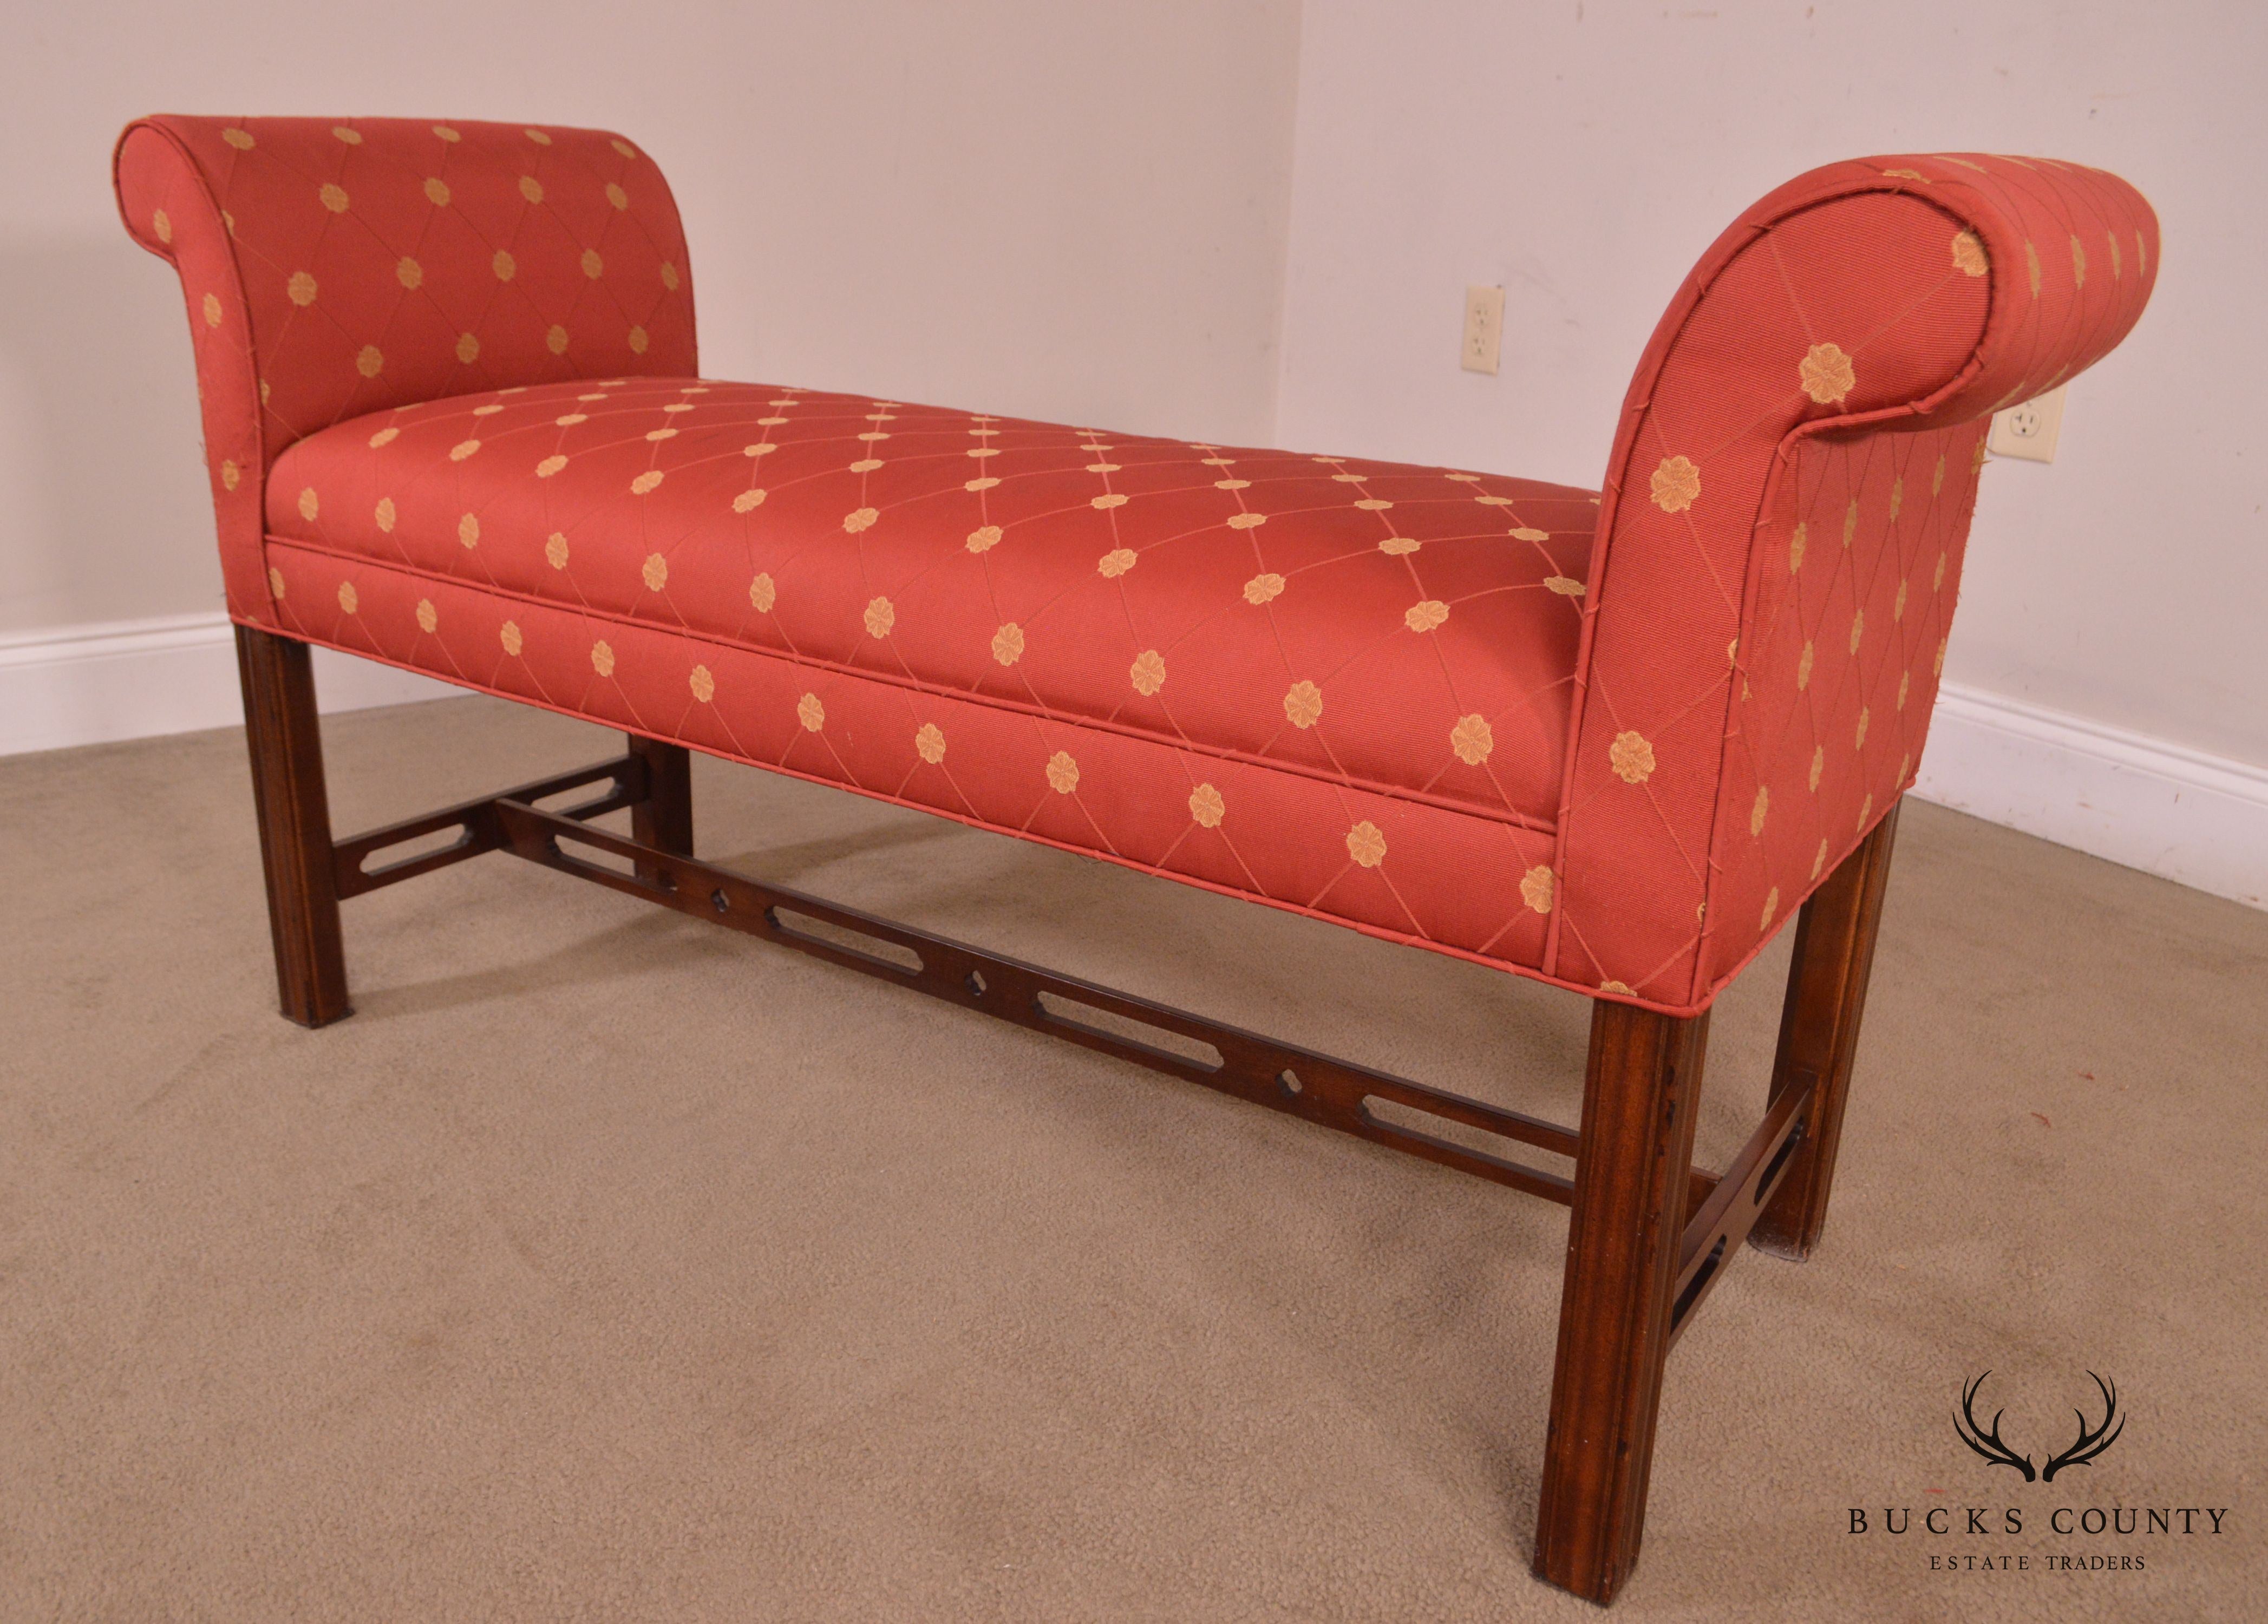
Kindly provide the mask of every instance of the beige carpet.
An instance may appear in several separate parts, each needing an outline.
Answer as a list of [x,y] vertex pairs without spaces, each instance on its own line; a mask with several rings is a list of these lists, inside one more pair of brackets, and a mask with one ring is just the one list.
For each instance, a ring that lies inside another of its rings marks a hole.
[[[276,1018],[240,736],[225,731],[0,762],[0,1616],[11,1619],[1418,1620],[1593,1617],[1528,1574],[1565,1221],[1563,1210],[495,856],[348,905],[354,1018],[313,1033]],[[2231,1619],[2264,1617],[2264,1053],[2268,1053],[2268,916],[1922,805],[1904,823],[1827,1242],[1808,1266],[1743,1254],[1672,1360],[1644,1560],[1617,1609],[1626,1619]],[[1134,990],[1572,1122],[1587,1019],[1580,1000],[1450,960],[807,786],[703,761],[696,774],[703,854]],[[336,719],[328,727],[336,822],[354,829],[612,752],[611,736],[524,709],[468,699]],[[2066,1443],[2091,1368],[2117,1380],[2129,1423],[2101,1461],[2029,1486],[1960,1448],[1948,1421],[1964,1377],[1988,1369],[2007,1437],[2037,1458]],[[1701,1140],[1721,1162],[1760,1109],[1786,943],[1719,1005]],[[2059,1507],[2229,1507],[2219,1533],[2055,1534]],[[1929,1506],[1994,1507],[1989,1535],[1922,1532]],[[1930,1565],[2007,1555],[2009,1571],[1933,1573]],[[2062,1570],[2049,1561],[2102,1555],[2143,1568]],[[1917,1508],[1904,1536],[1879,1532],[1883,1506]]]

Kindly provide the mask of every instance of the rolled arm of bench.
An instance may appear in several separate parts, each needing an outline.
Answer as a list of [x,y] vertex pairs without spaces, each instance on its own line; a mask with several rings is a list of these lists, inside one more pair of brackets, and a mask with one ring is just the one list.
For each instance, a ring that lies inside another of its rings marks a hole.
[[230,613],[240,621],[273,627],[261,524],[266,469],[296,439],[354,416],[445,396],[564,379],[633,374],[689,377],[697,371],[689,270],[677,209],[658,166],[628,140],[607,131],[394,119],[240,119],[160,114],[129,125],[114,152],[114,181],[122,221],[137,243],[176,266],[188,305]]
[[1704,256],[1657,328],[1628,393],[1602,496],[1559,822],[1559,903],[1546,960],[1551,973],[1668,1010],[1698,1009],[1760,947],[1911,783],[1930,713],[1991,412],[2061,385],[2114,348],[2141,314],[2158,268],[2158,225],[2146,201],[2115,175],[2049,160],[1940,155],[1855,160],[1802,176],[1751,208]]

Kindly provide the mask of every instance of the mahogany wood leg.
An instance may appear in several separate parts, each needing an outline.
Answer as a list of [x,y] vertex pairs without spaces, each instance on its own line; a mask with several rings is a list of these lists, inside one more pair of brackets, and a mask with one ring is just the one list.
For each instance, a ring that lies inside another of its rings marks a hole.
[[1601,1604],[1609,1603],[1637,1562],[1642,1535],[1653,1445],[1688,1200],[1695,1117],[1705,1050],[1707,1015],[1678,1019],[1602,1000],[1594,1004],[1534,1565],[1539,1577]]
[[[694,856],[689,751],[685,747],[631,734],[626,736],[630,753],[643,760],[648,771],[648,796],[631,808],[632,838],[642,844],[685,857]],[[652,883],[659,876],[648,865],[637,864],[635,869],[639,878]]]
[[235,631],[251,767],[282,1011],[289,1019],[313,1028],[350,1015],[343,958],[329,821],[310,653],[306,643],[239,625]]
[[1772,1254],[1799,1260],[1808,1257],[1819,1241],[1824,1223],[1898,813],[1896,806],[1805,904],[1799,919],[1771,1091],[1775,1101],[1805,1073],[1820,1079],[1810,1121],[1776,1194],[1749,1235],[1749,1243]]

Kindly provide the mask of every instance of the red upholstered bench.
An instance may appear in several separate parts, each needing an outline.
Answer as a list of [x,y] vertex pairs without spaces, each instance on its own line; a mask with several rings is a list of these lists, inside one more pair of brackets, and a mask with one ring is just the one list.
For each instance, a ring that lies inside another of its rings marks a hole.
[[[118,146],[116,187],[129,231],[177,267],[188,298],[229,608],[236,624],[284,1010],[313,1026],[348,1014],[337,901],[487,850],[504,850],[1573,1207],[1535,1566],[1551,1582],[1607,1600],[1636,1560],[1666,1350],[1743,1239],[1801,1257],[1820,1236],[1898,800],[1924,748],[1992,410],[2058,386],[2115,346],[2141,313],[2159,260],[2154,217],[2116,177],[2052,161],[1945,155],[1845,162],[1801,177],[1753,207],[1702,257],[1641,356],[1598,493],[1488,474],[1169,440],[698,374],[689,258],[667,184],[640,148],[604,132],[483,124],[159,117],[132,125]],[[1554,982],[1596,1000],[1580,1135],[736,877],[694,858],[688,747],[882,797]],[[347,841],[330,835],[306,654],[317,643],[624,730],[622,758]],[[1790,919],[1799,932],[1770,1110],[1721,1177],[1691,1168],[1693,1112],[1711,998]],[[1499,1155],[1404,1126],[1414,1112],[1495,1136]],[[455,845],[387,864],[387,849],[453,828]],[[1521,1144],[1574,1156],[1572,1180],[1521,1162]],[[563,814],[533,804],[587,784],[591,797]],[[1127,1037],[1128,1020],[1180,1035],[1179,1047]],[[628,807],[631,840],[588,823]]]

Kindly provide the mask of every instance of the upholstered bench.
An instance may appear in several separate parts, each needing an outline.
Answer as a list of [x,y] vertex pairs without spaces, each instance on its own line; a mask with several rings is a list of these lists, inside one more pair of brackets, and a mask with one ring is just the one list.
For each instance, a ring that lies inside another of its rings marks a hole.
[[[188,302],[229,612],[235,622],[284,1011],[311,1026],[347,1015],[339,900],[498,849],[1572,1206],[1535,1568],[1555,1584],[1609,1600],[1637,1557],[1665,1355],[1742,1240],[1802,1257],[1820,1238],[1898,802],[1924,749],[1992,411],[2060,384],[2115,346],[2141,313],[2159,260],[2149,207],[2114,176],[2062,163],[1961,155],[1857,160],[1808,173],[1754,206],[1702,257],[1641,356],[1597,493],[1486,473],[1149,437],[698,373],[689,257],[667,184],[643,150],[608,133],[488,124],[156,117],[124,133],[115,180],[129,231],[179,269]],[[1580,1135],[737,876],[694,857],[688,748],[813,779],[1555,983],[1596,1001]],[[341,841],[330,834],[307,657],[313,643],[623,730],[622,757]],[[1691,1167],[1693,1113],[1711,999],[1791,920],[1798,935],[1769,1111],[1721,1176]],[[1573,1157],[1572,1179],[1521,1159],[1523,1145]],[[591,822],[627,809],[629,839]]]

